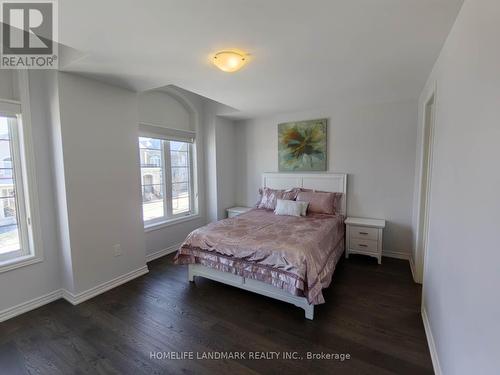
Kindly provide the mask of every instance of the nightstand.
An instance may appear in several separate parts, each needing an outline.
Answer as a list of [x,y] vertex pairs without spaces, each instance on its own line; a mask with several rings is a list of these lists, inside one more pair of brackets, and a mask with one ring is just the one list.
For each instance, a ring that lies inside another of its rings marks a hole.
[[346,228],[346,258],[348,258],[350,254],[361,254],[371,256],[378,259],[378,264],[381,264],[383,236],[383,230],[385,227],[385,220],[379,219],[372,219],[349,217],[345,220]]
[[233,207],[226,209],[228,219],[229,218],[231,218],[237,216],[250,210],[252,208],[248,207],[244,207],[238,206],[240,207]]

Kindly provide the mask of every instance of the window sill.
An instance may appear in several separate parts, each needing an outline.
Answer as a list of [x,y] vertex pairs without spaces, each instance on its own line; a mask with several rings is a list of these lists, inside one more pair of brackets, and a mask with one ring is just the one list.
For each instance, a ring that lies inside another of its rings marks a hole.
[[18,257],[16,258],[0,262],[0,273],[6,272],[14,269],[30,265],[44,261],[42,260],[44,259],[40,256],[32,255],[28,255],[26,256]]
[[190,221],[198,219],[201,217],[199,214],[192,214],[190,215],[174,218],[167,220],[155,223],[150,224],[146,224],[144,227],[145,233],[150,232],[161,229],[167,227],[173,226],[181,223]]

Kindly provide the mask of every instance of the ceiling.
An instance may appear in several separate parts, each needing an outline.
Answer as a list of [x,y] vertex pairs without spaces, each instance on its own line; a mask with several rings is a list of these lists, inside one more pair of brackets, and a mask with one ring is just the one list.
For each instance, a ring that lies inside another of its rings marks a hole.
[[[59,2],[59,42],[73,48],[69,61],[61,69],[85,74],[139,91],[170,85],[175,85],[237,109],[233,117],[244,118],[291,111],[298,111],[328,106],[334,102],[347,103],[382,102],[417,98],[458,13],[463,0],[241,0],[67,0]],[[211,53],[226,48],[240,48],[251,54],[251,60],[240,72],[229,74],[218,70],[208,61]]]

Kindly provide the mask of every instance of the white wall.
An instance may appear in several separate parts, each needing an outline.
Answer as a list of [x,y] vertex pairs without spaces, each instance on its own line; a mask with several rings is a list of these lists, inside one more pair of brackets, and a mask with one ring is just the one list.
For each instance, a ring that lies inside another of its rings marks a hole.
[[216,156],[217,199],[217,220],[227,218],[226,209],[235,206],[237,201],[237,177],[237,162],[236,158],[238,154],[236,143],[236,130],[234,121],[221,117],[217,117],[215,128]]
[[138,103],[139,121],[142,122],[170,128],[195,131],[195,125],[188,108],[181,102],[170,94],[160,91],[149,91],[138,94]]
[[66,178],[65,173],[63,148],[62,127],[60,115],[59,85],[58,78],[58,73],[54,71],[48,71],[44,76],[44,88],[45,92],[44,96],[49,102],[46,109],[51,132],[52,146],[53,177],[55,200],[55,204],[57,212],[58,226],[59,262],[61,278],[61,288],[71,291],[75,289],[73,260],[71,250],[71,246],[67,205]]
[[[74,289],[69,292],[78,293],[142,267],[145,265],[144,234],[141,218],[140,180],[138,162],[137,97],[133,92],[67,73],[59,73],[59,93],[61,129],[70,242],[74,276]],[[113,244],[121,244],[123,254],[118,257],[113,256]]]
[[237,173],[237,169],[236,126],[234,121],[222,116],[228,107],[216,102],[208,100],[205,104],[204,109],[204,119],[206,154],[205,165],[207,204],[207,220],[211,222],[226,218],[226,209],[236,205],[236,200],[237,178],[240,177]]
[[216,122],[217,118],[216,114],[216,105],[211,102],[204,103],[203,114],[204,140],[206,154],[205,157],[204,171],[206,184],[205,186],[207,221],[210,222],[216,221],[218,216],[218,207],[217,191],[218,187],[217,182],[217,152],[216,135],[217,129]]
[[[500,3],[496,0],[468,0],[464,4],[423,92],[420,101],[420,119],[425,101],[437,84],[437,99],[434,154],[432,169],[429,240],[423,286],[424,290],[423,307],[427,314],[442,373],[448,375],[475,374],[498,374],[500,367],[500,302],[498,290],[500,283],[500,248],[498,238],[500,232],[499,199],[500,174],[498,165],[500,158],[500,51],[498,39],[500,32]],[[421,139],[423,121],[420,120],[419,135]]]
[[[6,309],[50,293],[60,288],[59,258],[57,238],[57,223],[55,207],[50,130],[50,123],[47,116],[47,109],[50,99],[46,92],[45,77],[47,73],[43,71],[29,71],[29,88],[31,100],[31,113],[33,142],[35,159],[35,167],[41,216],[42,241],[44,258],[41,263],[14,269],[0,274],[0,312]],[[18,99],[15,94],[16,89],[12,87],[13,83],[13,78],[10,71],[0,70],[0,77],[1,97],[7,93],[7,99]],[[10,91],[5,91],[8,86]]]
[[351,108],[344,106],[325,108],[298,113],[292,113],[244,121],[237,124],[238,178],[237,199],[239,204],[254,205],[257,199],[257,191],[261,184],[261,173],[278,170],[277,131],[277,124],[283,122],[328,117],[328,171],[348,173],[348,214],[354,216],[384,218],[388,221],[384,236],[384,250],[402,253],[408,255],[411,249],[412,241],[411,224],[416,133],[417,101],[410,101]]
[[0,98],[10,100],[19,100],[19,96],[15,94],[14,89],[14,77],[13,70],[0,69]]

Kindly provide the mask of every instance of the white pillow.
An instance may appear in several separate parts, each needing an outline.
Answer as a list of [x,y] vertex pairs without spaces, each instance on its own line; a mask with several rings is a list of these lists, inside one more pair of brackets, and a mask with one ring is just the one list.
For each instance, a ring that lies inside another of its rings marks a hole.
[[299,202],[288,200],[284,200],[278,199],[276,205],[274,212],[277,215],[298,216],[296,217],[304,216],[307,209],[308,202]]
[[307,211],[309,204],[309,202],[303,201],[299,201],[301,202],[297,202],[301,204],[301,216],[305,216],[307,215]]

